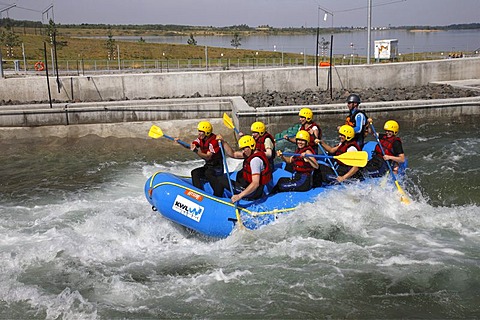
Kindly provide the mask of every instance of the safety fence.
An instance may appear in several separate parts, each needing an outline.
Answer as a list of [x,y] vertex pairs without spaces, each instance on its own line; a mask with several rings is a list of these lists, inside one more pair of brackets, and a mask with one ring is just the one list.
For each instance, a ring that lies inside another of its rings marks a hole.
[[[228,58],[194,59],[155,59],[133,60],[115,60],[100,59],[92,60],[88,59],[48,61],[28,60],[4,60],[3,69],[6,75],[36,74],[44,75],[47,68],[52,75],[58,69],[60,75],[80,75],[126,73],[130,72],[141,73],[153,72],[158,73],[189,71],[230,70],[265,68],[290,67],[314,66],[318,63],[320,67],[329,67],[328,57],[305,56],[296,58],[240,58],[236,59]],[[414,56],[410,55],[398,56],[394,61],[399,62],[425,60],[434,60],[450,58],[437,53],[418,53]],[[334,65],[345,65],[366,64],[366,57],[354,55],[335,55],[332,60]],[[380,62],[372,60],[372,64]],[[391,61],[382,61],[382,63]]]

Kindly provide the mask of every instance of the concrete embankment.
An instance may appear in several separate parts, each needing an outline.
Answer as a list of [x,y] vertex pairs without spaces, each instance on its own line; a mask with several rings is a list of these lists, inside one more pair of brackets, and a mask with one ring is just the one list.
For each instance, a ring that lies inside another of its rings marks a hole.
[[[294,105],[290,106],[255,108],[249,106],[240,96],[178,99],[147,99],[162,93],[171,96],[190,93],[202,87],[201,95],[229,93],[228,86],[234,94],[270,90],[295,91],[312,87],[311,72],[315,73],[314,67],[293,69],[252,70],[248,71],[203,72],[187,74],[164,74],[160,77],[169,84],[164,89],[158,82],[158,75],[137,75],[101,76],[89,79],[75,79],[79,81],[93,81],[96,93],[102,97],[101,101],[91,102],[71,103],[66,87],[62,87],[66,102],[53,104],[6,105],[0,106],[0,137],[11,140],[33,137],[78,137],[94,134],[104,137],[110,136],[136,138],[144,138],[146,132],[152,123],[159,123],[170,129],[171,134],[178,135],[184,130],[191,130],[193,122],[203,119],[209,119],[221,125],[221,118],[224,112],[230,113],[237,128],[248,128],[253,121],[262,120],[278,131],[297,121],[298,110],[304,106]],[[400,85],[401,86],[422,85],[426,82],[443,81],[451,85],[475,89],[480,88],[480,57],[429,62],[337,67],[338,80],[348,83],[356,77],[355,87]],[[373,116],[381,118],[392,113],[399,119],[403,117],[412,121],[419,120],[429,116],[476,115],[480,113],[480,97],[468,98],[396,101],[392,102],[368,102],[362,104],[363,109]],[[9,79],[0,79],[0,99],[4,100],[7,93],[13,99],[15,93],[21,98],[33,99],[32,93],[40,92],[41,78],[15,79],[26,82],[14,92]],[[323,119],[336,118],[347,110],[343,104],[311,105],[312,110]],[[111,93],[110,100],[119,95],[124,99],[140,96],[141,100],[104,101],[106,91]],[[85,95],[85,100],[92,98],[88,93],[90,89],[79,86],[74,89]],[[44,90],[37,97],[44,97]],[[21,95],[24,90],[29,95]],[[99,84],[107,85],[108,90]],[[379,76],[383,81],[376,81]],[[167,90],[174,87],[174,91]],[[234,85],[229,87],[226,83]]]
[[[54,137],[65,138],[75,138],[93,135],[104,137],[131,138],[147,139],[147,132],[152,124],[157,124],[171,136],[182,136],[186,132],[190,133],[194,131],[199,120],[207,119],[213,123],[216,133],[221,133],[225,135],[232,134],[232,130],[228,130],[223,124],[222,116],[225,111],[232,117],[236,128],[248,131],[252,122],[259,120],[268,124],[270,132],[279,132],[298,122],[298,112],[303,106],[290,106],[259,108],[251,108],[240,96],[231,98],[222,98],[224,103],[218,103],[216,107],[212,106],[207,110],[196,110],[190,113],[187,109],[174,112],[177,116],[171,116],[152,120],[151,111],[142,111],[150,118],[139,121],[110,123],[106,121],[101,123],[68,124],[45,126],[10,127],[0,127],[0,137],[11,142],[35,137],[42,138]],[[362,107],[368,115],[376,120],[384,120],[391,118],[401,121],[408,121],[414,123],[420,123],[436,117],[480,116],[480,97],[467,98],[384,102],[371,102],[363,103]],[[347,111],[347,107],[343,104],[317,105],[310,105],[318,122],[337,121],[343,119]],[[156,110],[153,112],[167,114],[172,111],[160,111]],[[135,105],[127,107],[130,111],[135,110]]]
[[[325,67],[318,68],[318,77],[316,67],[304,67],[300,68],[283,68],[174,73],[99,75],[67,77],[54,78],[50,78],[50,90],[53,100],[65,102],[111,101],[183,97],[192,97],[199,93],[202,97],[209,96],[237,96],[255,92],[273,91],[288,92],[300,91],[310,88],[326,88],[330,69]],[[345,66],[335,66],[332,71],[332,88],[394,88],[425,85],[434,81],[447,81],[473,79],[480,79],[480,57],[473,58],[451,59],[402,63],[391,63]],[[0,79],[0,101],[15,101],[23,104],[49,100],[46,77],[37,76],[35,77]]]

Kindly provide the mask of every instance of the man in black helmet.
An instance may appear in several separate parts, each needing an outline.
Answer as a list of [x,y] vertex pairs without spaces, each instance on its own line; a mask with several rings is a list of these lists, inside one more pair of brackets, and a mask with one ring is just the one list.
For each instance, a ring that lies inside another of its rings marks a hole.
[[347,99],[347,106],[349,110],[349,114],[346,119],[346,124],[354,128],[355,135],[354,139],[361,148],[364,144],[364,139],[368,132],[368,124],[367,120],[368,118],[364,112],[358,109],[361,102],[359,94],[350,94]]

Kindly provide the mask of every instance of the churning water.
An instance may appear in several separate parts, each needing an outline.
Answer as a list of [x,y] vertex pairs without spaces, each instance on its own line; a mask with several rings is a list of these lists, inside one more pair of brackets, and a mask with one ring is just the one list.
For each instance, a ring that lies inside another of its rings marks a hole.
[[[320,195],[314,203],[304,204],[294,212],[257,231],[235,231],[228,239],[212,241],[190,233],[152,212],[143,194],[144,181],[155,171],[164,170],[186,174],[201,163],[190,153],[166,140],[134,140],[87,138],[71,140],[34,141],[15,145],[2,143],[0,195],[0,318],[59,319],[162,318],[272,318],[476,318],[480,313],[480,155],[479,116],[403,125],[400,132],[409,161],[407,176],[402,185],[412,199],[410,206],[401,203],[395,186],[353,183]],[[325,130],[324,135],[336,139],[334,130]]]

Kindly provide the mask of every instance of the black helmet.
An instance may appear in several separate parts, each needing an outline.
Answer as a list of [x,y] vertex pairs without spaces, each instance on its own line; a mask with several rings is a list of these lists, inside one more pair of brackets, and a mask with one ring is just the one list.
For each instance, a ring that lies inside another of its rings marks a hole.
[[351,102],[359,104],[361,103],[360,96],[356,94],[350,94],[348,97],[346,102],[349,103],[353,103]]

